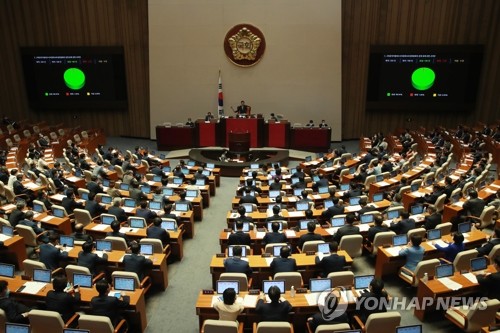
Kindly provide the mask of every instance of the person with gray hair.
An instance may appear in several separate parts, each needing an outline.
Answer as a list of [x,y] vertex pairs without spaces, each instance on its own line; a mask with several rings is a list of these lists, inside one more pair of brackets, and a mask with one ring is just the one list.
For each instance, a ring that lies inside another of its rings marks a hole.
[[117,197],[113,199],[113,204],[108,210],[108,214],[114,215],[116,217],[119,222],[123,222],[127,220],[127,216],[125,210],[121,207],[122,199],[118,197]]

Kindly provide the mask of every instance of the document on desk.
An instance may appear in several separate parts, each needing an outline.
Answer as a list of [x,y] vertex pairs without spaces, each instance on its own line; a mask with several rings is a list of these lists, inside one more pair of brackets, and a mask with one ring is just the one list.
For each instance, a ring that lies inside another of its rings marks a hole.
[[264,258],[266,262],[267,266],[271,266],[270,265],[274,258],[270,257],[272,258],[267,257],[265,258]]
[[312,195],[313,199],[314,199],[318,200],[322,198],[321,195],[317,194],[313,194],[315,195]]
[[454,203],[451,205],[454,206],[462,207],[464,203],[464,201],[458,201]]
[[139,229],[139,228],[122,227],[121,227],[119,231],[121,233],[137,233]]
[[443,240],[439,240],[434,242],[436,244],[434,245],[439,245],[441,247],[448,247],[449,244],[443,241]]
[[361,208],[361,206],[359,205],[349,205],[351,206],[347,206],[344,208],[346,212],[355,212],[360,210]]
[[293,212],[288,212],[289,217],[300,217],[305,216],[303,211],[291,211]]
[[411,192],[411,195],[415,197],[421,197],[425,196],[426,193],[422,192],[421,192],[417,190],[418,191],[415,191]]
[[476,275],[473,275],[475,274],[468,272],[470,273],[467,273],[461,274],[466,278],[472,283],[477,284],[478,282]]
[[103,231],[109,226],[105,224],[98,224],[94,226],[93,225],[92,230],[101,231]]
[[2,242],[7,240],[11,238],[12,237],[2,234],[0,234],[0,241],[2,241]]
[[21,291],[24,293],[32,294],[36,294],[44,288],[46,287],[47,283],[42,282],[30,281],[29,281],[24,284],[24,289]]
[[295,231],[293,230],[287,229],[285,232],[286,236],[289,237],[295,237],[296,235]]
[[370,226],[369,224],[360,224],[362,225],[358,225],[358,227],[361,233],[362,232],[367,232],[369,230]]
[[381,182],[377,182],[376,185],[381,186],[390,186],[391,184],[385,181],[379,181]]
[[325,229],[326,232],[331,235],[335,235],[334,234],[338,229],[338,227],[332,227]]
[[243,306],[246,307],[251,308],[255,307],[258,299],[258,295],[248,295],[248,294],[244,296],[243,301]]
[[309,294],[305,294],[304,296],[308,303],[308,305],[313,306],[318,304],[318,299],[320,295],[320,293],[307,293]]
[[458,290],[462,288],[462,285],[454,281],[449,278],[445,277],[446,278],[438,278],[437,280],[441,283],[447,288],[456,291],[454,290]]
[[255,233],[257,239],[263,239],[266,233],[267,232],[262,232],[260,231]]
[[74,176],[70,176],[72,177],[67,177],[66,179],[72,182],[76,182],[81,180],[83,178],[81,178]]
[[44,222],[48,222],[54,218],[54,216],[49,215],[45,217],[40,221]]
[[287,197],[289,203],[290,202],[296,202],[297,200],[297,198],[293,196],[289,197]]
[[385,248],[386,251],[392,256],[399,256],[399,253],[402,248],[403,247],[388,247],[390,248]]
[[16,208],[16,205],[12,204],[7,204],[3,206],[2,205],[2,209],[6,211],[11,210]]

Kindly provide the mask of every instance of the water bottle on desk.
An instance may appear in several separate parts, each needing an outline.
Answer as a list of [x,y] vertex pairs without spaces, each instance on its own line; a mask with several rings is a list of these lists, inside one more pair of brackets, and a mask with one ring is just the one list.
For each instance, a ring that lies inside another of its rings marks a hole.
[[292,286],[290,291],[290,295],[293,299],[295,297],[295,293],[296,293],[294,286]]

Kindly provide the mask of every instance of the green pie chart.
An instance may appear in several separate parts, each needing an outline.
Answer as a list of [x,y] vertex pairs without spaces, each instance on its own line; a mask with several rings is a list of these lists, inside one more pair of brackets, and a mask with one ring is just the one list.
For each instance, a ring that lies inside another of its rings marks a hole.
[[67,87],[73,90],[78,90],[82,88],[85,84],[85,75],[83,71],[77,68],[68,68],[64,73],[64,81]]
[[412,80],[412,85],[415,89],[420,90],[426,90],[430,88],[431,88],[435,81],[436,76],[433,70],[429,68],[425,67],[422,67],[417,69],[412,73],[411,82]]

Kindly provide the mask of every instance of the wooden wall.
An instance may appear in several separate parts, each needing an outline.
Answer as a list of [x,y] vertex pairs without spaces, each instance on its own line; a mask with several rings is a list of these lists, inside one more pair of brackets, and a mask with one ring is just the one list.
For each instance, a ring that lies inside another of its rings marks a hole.
[[[84,128],[103,127],[107,134],[141,137],[149,137],[149,82],[148,51],[148,16],[147,1],[141,0],[5,0],[0,2],[0,39],[2,43],[0,54],[0,114],[5,114],[15,119],[27,119],[31,122],[45,120],[50,124],[64,123],[70,126],[80,126]],[[124,46],[126,73],[128,85],[128,110],[118,110],[44,111],[29,110],[26,100],[19,50],[19,46]]]
[[[368,135],[380,130],[388,132],[396,128],[443,125],[449,127],[455,126],[459,123],[473,124],[477,121],[492,122],[500,117],[500,1],[496,0],[371,0],[367,1],[353,0],[343,0],[342,19],[343,33],[342,52],[343,50],[342,80],[343,138],[356,138],[363,134]],[[480,84],[476,111],[469,114],[449,112],[440,112],[376,111],[365,112],[365,101],[370,45],[417,44],[481,44],[485,46],[485,53],[483,63],[483,74]]]

